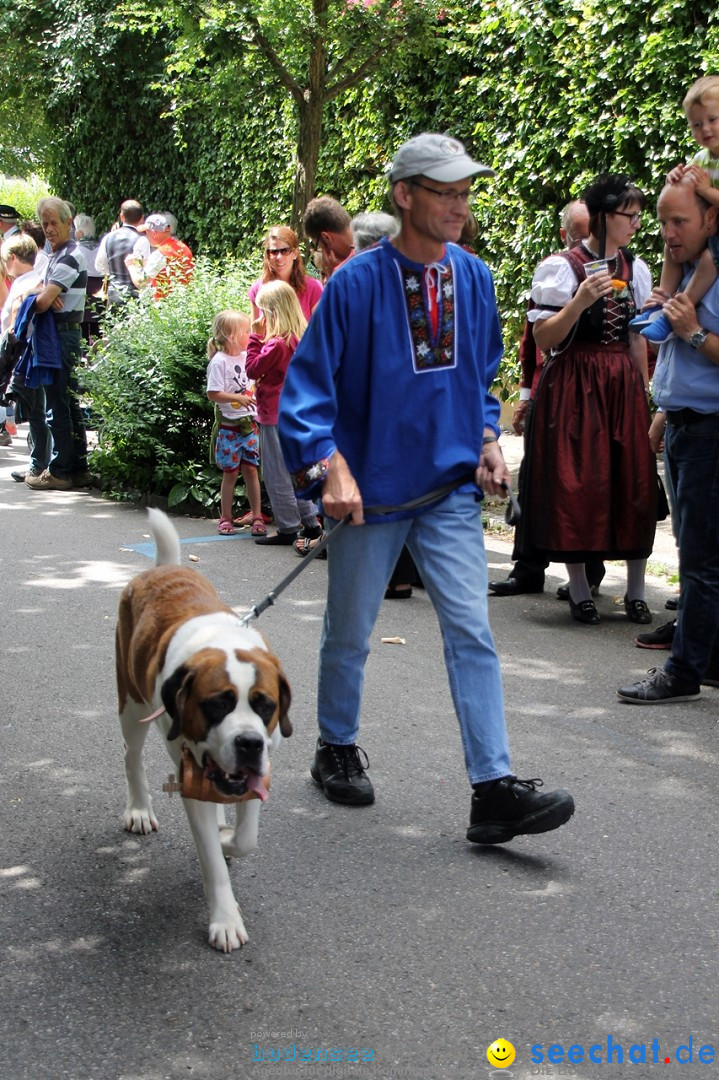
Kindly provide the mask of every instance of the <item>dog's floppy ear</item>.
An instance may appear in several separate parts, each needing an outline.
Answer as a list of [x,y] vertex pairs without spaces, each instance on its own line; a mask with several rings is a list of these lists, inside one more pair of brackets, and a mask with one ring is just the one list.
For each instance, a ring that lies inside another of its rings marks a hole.
[[292,695],[289,683],[281,667],[278,671],[279,699],[278,706],[280,731],[283,737],[288,737],[292,735],[293,729],[288,713],[290,707]]
[[161,698],[166,711],[173,721],[167,736],[167,741],[173,741],[181,734],[181,717],[194,677],[194,672],[185,665],[181,665],[163,684],[161,688]]

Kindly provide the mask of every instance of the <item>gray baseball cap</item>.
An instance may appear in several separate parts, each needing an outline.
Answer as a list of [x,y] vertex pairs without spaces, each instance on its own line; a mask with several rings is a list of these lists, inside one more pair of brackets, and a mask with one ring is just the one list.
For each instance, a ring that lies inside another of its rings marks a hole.
[[422,133],[403,144],[399,149],[388,171],[389,180],[391,184],[408,177],[421,175],[438,182],[452,182],[473,176],[495,176],[494,171],[487,166],[473,161],[460,141],[444,134],[434,133]]

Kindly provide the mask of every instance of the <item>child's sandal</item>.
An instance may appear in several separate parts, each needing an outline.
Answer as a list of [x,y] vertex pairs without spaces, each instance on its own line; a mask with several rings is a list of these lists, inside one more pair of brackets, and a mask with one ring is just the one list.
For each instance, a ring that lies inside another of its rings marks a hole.
[[[234,519],[234,525],[241,528],[252,524],[255,519],[250,511],[248,511],[239,517]],[[265,524],[269,524],[273,521],[272,517],[263,513],[260,517]]]
[[219,520],[218,531],[219,535],[227,536],[236,534],[236,530],[231,520],[223,518]]
[[253,517],[251,524],[251,537],[267,536],[267,527],[262,517]]

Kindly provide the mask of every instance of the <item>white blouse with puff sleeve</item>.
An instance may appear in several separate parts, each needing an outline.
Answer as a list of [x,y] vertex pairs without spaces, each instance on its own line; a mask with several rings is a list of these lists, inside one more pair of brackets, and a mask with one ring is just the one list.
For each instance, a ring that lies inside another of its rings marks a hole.
[[[568,260],[559,255],[552,255],[543,261],[536,270],[532,283],[531,298],[536,307],[529,310],[527,318],[531,323],[552,317],[571,300],[579,284],[578,279]],[[637,312],[649,297],[652,288],[650,271],[645,262],[635,256],[632,262],[632,282]]]

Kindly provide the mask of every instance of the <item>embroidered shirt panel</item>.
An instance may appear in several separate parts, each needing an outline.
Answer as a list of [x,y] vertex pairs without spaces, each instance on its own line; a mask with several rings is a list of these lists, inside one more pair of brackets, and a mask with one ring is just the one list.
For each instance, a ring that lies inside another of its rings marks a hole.
[[[396,262],[397,269],[401,279],[406,308],[407,324],[415,373],[421,373],[433,370],[456,367],[454,276],[451,258],[446,264],[435,263],[421,272]],[[431,313],[436,308],[436,332],[433,328]],[[434,281],[432,271],[437,276]]]

